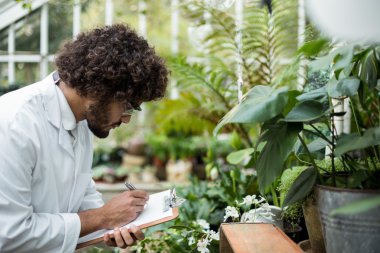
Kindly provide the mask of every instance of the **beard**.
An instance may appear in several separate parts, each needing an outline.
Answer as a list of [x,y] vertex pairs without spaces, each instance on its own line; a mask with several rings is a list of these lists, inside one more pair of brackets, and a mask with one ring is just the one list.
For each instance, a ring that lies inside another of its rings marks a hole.
[[104,138],[108,137],[110,130],[107,126],[109,119],[107,112],[107,106],[103,106],[105,105],[100,103],[95,103],[89,107],[86,113],[86,117],[88,126],[90,130],[96,137],[100,138]]

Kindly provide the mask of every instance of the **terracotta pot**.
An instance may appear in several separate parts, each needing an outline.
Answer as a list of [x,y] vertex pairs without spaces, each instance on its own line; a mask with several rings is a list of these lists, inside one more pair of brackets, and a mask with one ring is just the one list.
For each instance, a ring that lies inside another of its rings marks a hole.
[[307,229],[312,250],[313,253],[324,253],[326,252],[322,229],[321,222],[318,209],[316,200],[314,196],[311,196],[306,199],[302,206],[305,220],[305,224]]

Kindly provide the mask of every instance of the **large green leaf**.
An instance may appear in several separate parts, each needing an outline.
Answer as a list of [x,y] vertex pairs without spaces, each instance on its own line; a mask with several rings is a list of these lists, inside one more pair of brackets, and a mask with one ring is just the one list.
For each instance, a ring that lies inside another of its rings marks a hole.
[[353,45],[346,45],[348,46],[343,46],[336,49],[329,54],[325,56],[319,58],[310,63],[309,66],[313,71],[317,71],[321,69],[326,69],[330,68],[332,63],[332,70],[336,71],[337,70],[343,69],[348,66],[351,62],[353,57],[354,49]]
[[328,145],[330,144],[326,141],[327,140],[320,138],[315,139],[313,142],[312,142],[307,145],[307,147],[311,153],[312,152],[318,151],[324,148]]
[[304,93],[297,97],[297,98],[299,101],[308,100],[318,100],[323,98],[327,96],[327,91],[326,86],[323,86],[323,87],[316,89],[306,93]]
[[298,53],[300,53],[306,56],[311,57],[316,55],[329,44],[329,41],[325,39],[319,39],[311,41],[305,43],[298,51]]
[[336,82],[337,81],[331,81],[327,84],[328,88],[327,88],[329,96],[335,98],[339,97],[348,96],[350,97],[356,95],[358,89],[360,84],[360,80],[354,77],[349,77],[340,80]]
[[303,199],[310,193],[314,186],[317,178],[317,171],[312,167],[308,167],[310,168],[305,169],[297,178],[289,190],[286,196],[284,201],[283,206],[284,207],[288,206],[298,201]]
[[231,164],[239,164],[247,160],[251,157],[252,153],[254,153],[255,150],[252,148],[249,148],[240,150],[230,153],[227,157],[227,161]]
[[345,215],[352,214],[356,214],[367,211],[380,206],[380,196],[374,196],[376,197],[371,197],[353,202],[353,203],[348,204],[333,210],[330,213],[331,216],[341,214]]
[[248,123],[252,124],[261,123],[274,117],[281,113],[286,105],[288,100],[288,89],[284,87],[278,89],[274,89],[268,86],[259,85],[252,88],[244,97],[242,102],[229,111],[214,129],[214,135],[216,135],[221,128],[226,124],[231,123]]
[[324,115],[323,104],[317,101],[313,100],[305,100],[296,105],[287,115],[284,119],[284,121],[289,122],[309,122],[317,119],[323,116]]
[[367,148],[368,147],[380,144],[380,127],[376,127],[378,128],[371,128],[365,131],[363,135],[361,136],[357,133],[350,134],[339,137],[337,141],[335,152],[336,155],[339,156],[349,151]]
[[343,69],[350,64],[353,58],[354,52],[354,46],[352,45],[345,45],[347,46],[340,47],[337,49],[335,51],[336,54],[334,58],[333,70],[336,70]]
[[263,193],[269,188],[276,178],[280,176],[282,172],[284,163],[287,158],[292,151],[294,145],[297,140],[297,135],[302,129],[302,124],[297,123],[293,123],[279,122],[278,124],[274,125],[267,130],[262,137],[262,141],[266,141],[266,144],[260,154],[257,160],[256,167],[258,175],[258,180],[260,191]]
[[380,72],[380,65],[379,61],[375,55],[373,50],[369,50],[368,53],[363,56],[360,74],[360,78],[368,87],[372,89],[376,87],[377,83],[378,76]]

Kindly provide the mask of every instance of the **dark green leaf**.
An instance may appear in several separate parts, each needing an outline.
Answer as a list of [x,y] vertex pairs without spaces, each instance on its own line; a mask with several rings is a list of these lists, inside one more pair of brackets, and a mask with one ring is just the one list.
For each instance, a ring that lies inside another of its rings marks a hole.
[[285,118],[284,121],[289,122],[309,122],[319,118],[323,116],[324,114],[323,106],[320,102],[312,100],[305,100],[307,101],[303,101],[295,106],[288,114]]
[[258,175],[258,181],[260,189],[260,192],[264,193],[267,188],[273,183],[275,179],[281,175],[283,168],[284,163],[287,158],[292,151],[294,145],[297,139],[298,134],[302,128],[302,124],[294,123],[289,123],[281,122],[276,125],[272,127],[266,132],[262,138],[262,140],[267,142],[260,154],[257,160],[256,167]]
[[363,170],[355,170],[348,176],[347,183],[347,188],[356,188],[360,186],[364,180],[368,179],[368,174]]
[[377,79],[380,72],[380,68],[379,63],[376,57],[373,52],[373,50],[369,50],[367,54],[363,57],[362,62],[362,66],[360,73],[360,79],[371,89],[375,88],[377,84]]
[[310,152],[314,152],[320,150],[324,148],[328,145],[328,142],[325,140],[321,138],[319,138],[315,140],[307,145],[308,148]]
[[371,197],[361,200],[356,201],[338,208],[331,211],[330,215],[334,216],[335,215],[341,214],[345,215],[352,214],[356,214],[367,211],[380,206],[380,196],[374,196],[376,197]]
[[288,93],[288,102],[283,112],[284,115],[288,114],[289,112],[294,106],[298,102],[297,99],[300,94],[300,92],[296,90],[290,90]]
[[306,93],[304,93],[297,97],[297,98],[299,101],[308,100],[318,100],[323,98],[327,96],[327,91],[326,86],[323,86],[323,87],[316,89]]
[[332,81],[327,84],[328,88],[328,93],[330,97],[334,97],[335,98],[339,97],[348,96],[350,97],[356,95],[358,88],[359,88],[360,80],[354,77],[350,77],[339,80],[338,82],[334,81]]
[[294,182],[286,196],[284,201],[283,206],[284,207],[288,206],[296,202],[304,199],[310,193],[314,186],[317,178],[317,172],[313,167],[309,167],[302,172],[301,173]]
[[367,148],[368,147],[380,144],[380,127],[376,127],[378,128],[371,128],[365,131],[363,135],[364,136],[361,136],[357,133],[350,134],[344,135],[338,138],[336,146],[335,153],[338,157],[339,156],[349,151]]
[[287,95],[288,89],[284,87],[278,89],[274,89],[268,86],[259,85],[254,87],[248,92],[243,99],[243,101],[226,114],[222,120],[214,129],[214,136],[225,124],[232,123],[248,123],[252,124],[261,123],[274,117],[281,113],[286,105],[288,100],[288,96]]

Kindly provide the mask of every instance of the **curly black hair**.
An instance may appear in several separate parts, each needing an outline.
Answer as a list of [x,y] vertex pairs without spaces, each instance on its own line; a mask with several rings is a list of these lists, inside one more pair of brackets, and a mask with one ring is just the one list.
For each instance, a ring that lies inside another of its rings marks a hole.
[[126,25],[120,24],[116,24],[111,26],[106,26],[102,28],[97,28],[86,33],[79,34],[76,39],[65,43],[58,53],[55,61],[59,75],[64,82],[69,86],[74,88],[82,96],[95,99],[106,102],[115,101],[127,101],[133,104],[154,100],[164,97],[168,79],[168,72],[163,59],[156,55],[154,48],[150,47],[147,41],[136,33],[133,29]]

